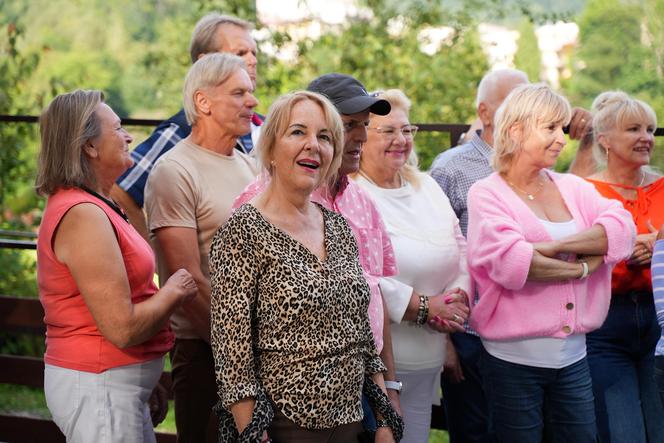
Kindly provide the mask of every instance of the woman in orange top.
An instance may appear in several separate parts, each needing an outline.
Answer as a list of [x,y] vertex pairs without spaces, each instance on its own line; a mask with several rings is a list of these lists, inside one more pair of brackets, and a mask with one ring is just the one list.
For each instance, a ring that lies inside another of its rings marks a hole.
[[593,104],[595,144],[595,156],[605,168],[588,178],[603,196],[619,200],[632,215],[639,235],[632,256],[615,267],[612,277],[612,300],[608,316],[602,327],[587,336],[588,357],[593,383],[598,429],[601,442],[664,442],[664,413],[653,378],[654,366],[654,351],[661,332],[655,315],[650,270],[650,261],[658,227],[664,223],[664,177],[648,168],[654,146],[654,132],[656,128],[656,116],[649,105],[622,92],[606,92],[599,95]]
[[181,268],[158,290],[154,283],[154,256],[149,245],[129,223],[125,215],[109,197],[114,181],[132,164],[127,148],[132,139],[122,127],[119,118],[104,101],[102,92],[77,90],[57,97],[47,107],[40,118],[41,148],[36,188],[38,193],[48,197],[37,241],[37,274],[40,298],[44,308],[47,328],[44,385],[46,401],[54,420],[69,442],[154,442],[155,438],[147,401],[163,370],[163,357],[173,345],[173,336],[167,324],[172,311],[196,294],[196,285],[189,273]]

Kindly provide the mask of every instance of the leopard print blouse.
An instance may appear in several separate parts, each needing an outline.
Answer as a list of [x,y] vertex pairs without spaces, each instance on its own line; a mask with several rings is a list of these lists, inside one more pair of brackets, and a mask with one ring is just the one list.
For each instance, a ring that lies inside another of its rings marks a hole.
[[258,401],[253,415],[255,432],[265,429],[272,418],[272,404],[297,425],[312,429],[324,429],[361,420],[363,415],[360,399],[365,376],[386,370],[374,346],[368,318],[369,289],[358,260],[358,247],[350,229],[344,217],[319,206],[324,220],[326,259],[322,261],[301,244],[265,219],[255,207],[247,203],[238,209],[214,237],[210,251],[210,268],[212,292],[212,315],[211,336],[220,403],[218,409],[223,421],[229,419],[228,406],[244,398],[253,397]]

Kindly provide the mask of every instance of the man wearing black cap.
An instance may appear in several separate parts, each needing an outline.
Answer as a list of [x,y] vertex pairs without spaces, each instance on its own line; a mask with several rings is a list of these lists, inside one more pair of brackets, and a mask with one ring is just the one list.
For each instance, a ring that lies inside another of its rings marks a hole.
[[345,145],[342,163],[338,175],[345,176],[359,171],[359,164],[362,144],[367,140],[367,127],[369,123],[369,112],[379,115],[387,115],[390,111],[390,104],[386,101],[370,95],[359,81],[353,77],[345,74],[332,73],[323,75],[313,80],[306,89],[310,91],[319,93],[330,99],[341,115],[345,131]]
[[[369,316],[377,349],[388,370],[384,377],[388,395],[394,408],[400,413],[399,394],[402,385],[395,378],[389,320],[383,306],[382,296],[378,284],[380,278],[396,275],[397,271],[393,250],[382,220],[371,199],[351,180],[346,177],[359,171],[362,145],[367,139],[367,127],[369,123],[369,114],[386,115],[392,110],[389,102],[370,95],[359,81],[352,76],[335,73],[323,75],[313,80],[306,89],[319,93],[330,99],[340,113],[345,128],[345,144],[337,182],[332,188],[320,193],[322,197],[333,210],[343,215],[348,221],[358,242],[361,263],[371,290],[371,302],[369,308]],[[365,420],[365,428],[376,429],[376,422],[369,413]],[[378,420],[377,438],[386,429],[381,429],[382,421]],[[365,403],[365,412],[371,412],[367,409]]]

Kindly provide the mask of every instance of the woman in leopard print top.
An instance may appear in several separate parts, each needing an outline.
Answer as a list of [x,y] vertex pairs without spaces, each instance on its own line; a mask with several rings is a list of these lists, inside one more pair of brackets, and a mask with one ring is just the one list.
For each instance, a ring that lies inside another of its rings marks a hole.
[[264,441],[266,433],[276,441],[297,441],[301,439],[335,442],[357,441],[363,415],[361,400],[362,389],[372,399],[377,416],[386,419],[396,437],[401,435],[401,423],[384,393],[382,374],[385,368],[377,354],[368,320],[369,289],[358,260],[358,248],[351,230],[343,217],[309,201],[311,191],[330,178],[340,165],[343,140],[342,124],[336,111],[326,99],[311,92],[299,92],[282,97],[272,107],[261,137],[259,157],[272,177],[269,187],[249,203],[240,207],[213,239],[210,252],[212,295],[212,345],[215,358],[220,403],[217,410],[220,415],[222,441]]

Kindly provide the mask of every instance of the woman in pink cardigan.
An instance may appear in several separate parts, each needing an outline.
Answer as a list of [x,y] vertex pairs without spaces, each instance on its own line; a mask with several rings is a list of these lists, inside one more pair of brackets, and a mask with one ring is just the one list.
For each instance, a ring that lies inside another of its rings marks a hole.
[[562,127],[570,121],[571,110],[567,100],[543,85],[525,85],[513,90],[496,113],[494,168],[496,172],[475,184],[469,191],[468,259],[471,275],[476,281],[479,299],[471,314],[471,325],[480,334],[485,351],[482,357],[481,366],[493,427],[500,442],[539,442],[544,439],[563,442],[596,442],[596,428],[591,381],[586,358],[585,334],[601,326],[609,307],[611,270],[616,263],[630,255],[635,239],[635,230],[630,214],[617,202],[601,197],[592,185],[575,176],[550,172],[566,142]]

